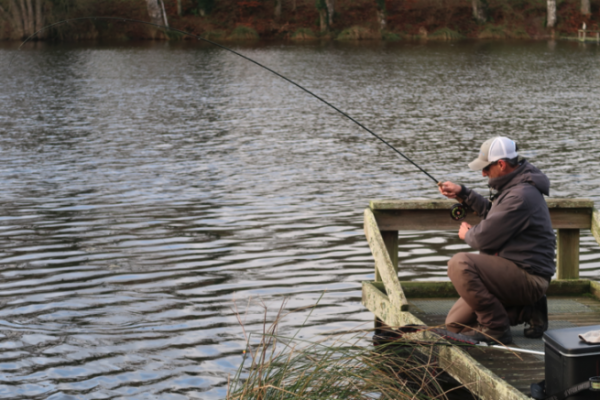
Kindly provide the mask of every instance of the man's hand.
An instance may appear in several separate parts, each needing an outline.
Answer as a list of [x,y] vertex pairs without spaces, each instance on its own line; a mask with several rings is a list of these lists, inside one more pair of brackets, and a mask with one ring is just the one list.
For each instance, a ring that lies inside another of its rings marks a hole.
[[460,239],[464,240],[466,235],[467,231],[472,228],[472,225],[471,225],[466,222],[462,222],[460,227],[459,230],[458,235]]
[[438,185],[438,188],[441,194],[447,197],[452,199],[457,197],[461,190],[461,186],[456,184],[449,181],[447,181]]

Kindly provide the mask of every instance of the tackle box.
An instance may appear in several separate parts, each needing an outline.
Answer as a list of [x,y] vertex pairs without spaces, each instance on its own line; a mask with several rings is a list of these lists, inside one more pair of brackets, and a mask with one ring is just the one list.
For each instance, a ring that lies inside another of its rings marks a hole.
[[[588,380],[592,377],[600,376],[600,344],[588,344],[581,340],[578,335],[591,331],[600,330],[600,325],[589,326],[550,330],[543,334],[543,339],[545,346],[545,371],[546,395],[550,396],[566,390],[573,386]],[[568,400],[600,400],[600,392],[586,390],[575,395],[567,397]]]

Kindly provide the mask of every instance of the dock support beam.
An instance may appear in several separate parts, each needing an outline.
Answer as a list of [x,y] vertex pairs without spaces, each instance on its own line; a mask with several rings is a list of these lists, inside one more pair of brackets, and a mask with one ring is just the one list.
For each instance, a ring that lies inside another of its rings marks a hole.
[[557,229],[557,279],[579,279],[579,249],[580,229]]

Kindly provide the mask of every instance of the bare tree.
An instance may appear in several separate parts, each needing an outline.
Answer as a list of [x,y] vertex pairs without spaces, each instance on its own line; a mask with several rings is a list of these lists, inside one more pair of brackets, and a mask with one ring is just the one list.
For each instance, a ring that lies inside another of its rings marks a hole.
[[591,14],[590,0],[581,0],[581,14],[588,16]]
[[328,12],[326,0],[317,0],[316,5],[319,14],[320,26],[320,32],[323,33],[327,32],[328,30],[329,25],[328,20]]
[[167,18],[164,6],[163,0],[147,0],[147,5],[148,13],[151,19],[152,23],[165,26],[165,27],[169,27]]
[[13,29],[11,36],[16,39],[23,39],[32,35],[44,26],[44,0],[19,0],[18,2],[15,0],[9,0],[8,9],[6,10],[0,6],[0,17],[10,22]]
[[275,20],[279,20],[281,16],[282,8],[282,0],[275,0],[275,7],[274,16]]
[[472,0],[472,5],[473,15],[475,19],[476,19],[478,23],[485,23],[487,20],[487,13],[486,0]]
[[334,0],[325,0],[327,10],[328,18],[328,26],[331,26],[333,23],[333,18],[335,10],[335,4]]
[[556,0],[547,0],[547,27],[550,28],[554,28],[554,27],[556,23]]
[[384,31],[386,27],[386,13],[385,0],[376,0],[376,17],[380,27],[380,31]]

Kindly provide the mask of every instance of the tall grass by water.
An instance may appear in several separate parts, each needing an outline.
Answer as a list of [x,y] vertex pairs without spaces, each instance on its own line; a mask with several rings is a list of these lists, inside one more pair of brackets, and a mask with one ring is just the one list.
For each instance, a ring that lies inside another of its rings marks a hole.
[[426,355],[431,351],[402,338],[384,344],[372,345],[371,338],[372,331],[363,329],[327,335],[320,339],[305,340],[299,337],[299,331],[291,335],[278,335],[278,328],[281,321],[294,315],[295,311],[283,314],[283,303],[273,323],[268,324],[265,318],[262,333],[258,335],[257,343],[252,345],[254,334],[247,334],[248,346],[236,375],[230,381],[226,400],[309,399],[445,399],[456,387],[450,388],[439,380],[442,371],[436,367],[435,357]]

